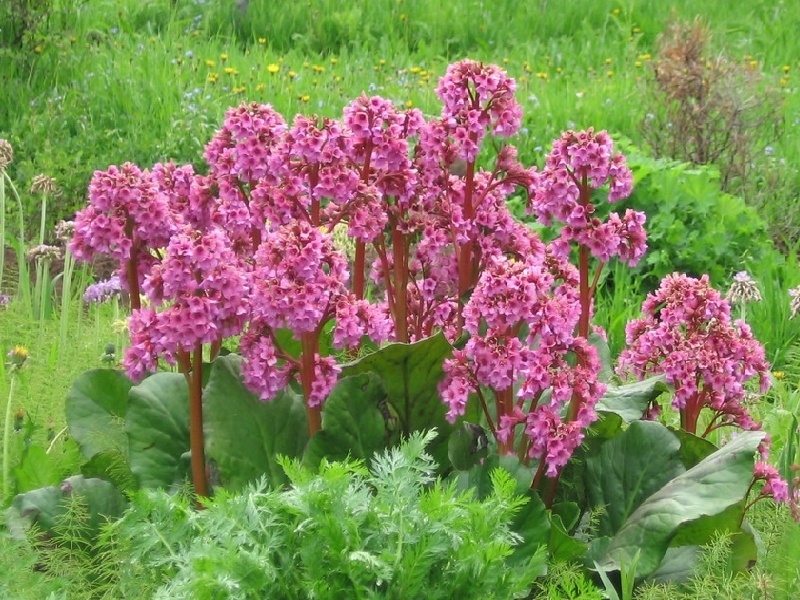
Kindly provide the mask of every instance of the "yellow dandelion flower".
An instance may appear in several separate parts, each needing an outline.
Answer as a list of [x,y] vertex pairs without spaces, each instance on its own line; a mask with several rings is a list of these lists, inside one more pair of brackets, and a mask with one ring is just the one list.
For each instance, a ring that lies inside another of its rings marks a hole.
[[635,67],[640,68],[642,66],[642,62],[637,60],[634,64]]
[[293,79],[297,77],[297,72],[290,70],[288,73],[288,77],[291,79]]
[[410,67],[410,72],[413,74],[418,74],[420,73],[422,69],[419,67],[414,66],[416,67]]
[[381,66],[385,66],[386,62],[386,60],[384,59],[380,59],[379,61],[379,65]]
[[785,372],[781,371],[774,371],[772,374],[775,379],[780,380],[781,380],[785,378]]
[[235,76],[239,74],[239,72],[237,69],[230,67],[226,67],[224,70],[225,73],[229,75]]
[[256,90],[257,92],[261,92],[265,90],[266,86],[263,82],[261,83],[260,83],[256,86]]
[[783,68],[784,73],[788,73],[790,71],[791,67],[788,65],[784,65]]
[[615,16],[619,16],[621,12],[622,11],[618,8],[616,8],[612,10],[612,14]]
[[548,74],[545,72],[539,72],[535,75],[540,79],[547,80],[548,78]]
[[[34,52],[40,55],[43,50],[43,47],[40,45],[38,45],[34,47]],[[116,46],[116,43],[115,44]]]
[[259,38],[258,39],[258,44],[262,45],[266,45],[267,43],[267,38],[261,37]]
[[604,64],[606,65],[610,65],[612,63],[612,59],[611,58],[607,58],[604,60]]
[[407,100],[405,103],[406,108],[409,109],[413,108],[414,105],[412,100]]
[[561,67],[557,67],[556,70],[557,73],[560,74],[564,71],[563,70]]
[[222,53],[224,54],[220,54],[220,60],[224,62],[228,60],[229,57],[228,54]]
[[638,27],[633,27],[632,29],[632,33],[635,34],[641,33],[641,29]]
[[330,63],[335,65],[338,61],[339,60],[335,57],[331,57],[330,59]]
[[267,66],[267,71],[272,74],[278,73],[280,69],[279,65],[274,63],[272,63]]
[[748,64],[748,65],[751,70],[755,70],[758,66],[758,61],[754,60],[750,60]]
[[246,91],[246,87],[245,86],[241,86],[237,87],[236,86],[232,88],[232,92],[235,94],[241,94],[245,92]]
[[605,72],[607,73],[606,74],[607,78],[611,78],[614,76],[614,72],[613,70],[609,70]]
[[301,95],[297,98],[301,101],[300,102],[306,103],[310,100],[310,96],[308,95]]
[[638,56],[638,59],[642,61],[652,60],[651,59],[651,54],[647,53],[646,53]]
[[11,370],[16,370],[21,368],[29,357],[29,352],[25,346],[17,345],[6,355],[9,359],[9,363],[7,363]]
[[216,61],[212,60],[206,60],[205,63],[207,67],[212,68],[216,66]]
[[212,84],[217,82],[219,75],[215,72],[211,72],[213,73],[209,73],[207,77],[207,81]]

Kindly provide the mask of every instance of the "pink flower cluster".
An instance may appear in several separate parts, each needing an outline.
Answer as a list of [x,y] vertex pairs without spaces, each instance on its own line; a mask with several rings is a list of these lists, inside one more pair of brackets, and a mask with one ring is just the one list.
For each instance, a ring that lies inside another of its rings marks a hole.
[[474,162],[487,129],[494,134],[509,137],[515,134],[520,127],[522,111],[514,95],[516,90],[516,82],[497,66],[484,64],[473,60],[463,60],[449,66],[445,75],[441,79],[437,88],[437,95],[444,104],[440,118],[453,136],[458,157],[467,162]]
[[156,312],[152,306],[134,312],[129,323],[131,343],[123,361],[132,379],[139,380],[149,371],[155,371],[159,357],[174,363],[179,351],[192,352],[196,344],[211,343],[240,333],[249,315],[249,284],[244,268],[235,255],[225,234],[221,229],[213,227],[203,233],[185,225],[169,242],[164,259],[153,266],[143,282],[143,289],[154,307],[164,306],[163,310]]
[[[290,376],[297,373],[300,365],[282,352],[277,341],[277,330],[283,328],[290,329],[299,340],[309,333],[318,339],[323,326],[334,318],[333,341],[337,347],[356,346],[366,334],[379,344],[389,338],[391,323],[376,305],[356,300],[346,287],[349,277],[346,260],[334,246],[330,235],[304,221],[295,221],[268,233],[256,254],[251,276],[252,288],[250,326],[240,345],[247,359],[242,370],[246,383],[265,400],[273,398],[285,385]],[[306,399],[311,407],[322,403],[335,383],[340,369],[333,358],[321,356],[316,350],[314,357],[315,372],[312,396]]]
[[770,387],[769,366],[765,359],[764,348],[753,336],[749,326],[742,321],[731,322],[729,303],[710,284],[706,275],[698,279],[674,273],[663,280],[658,290],[648,296],[642,307],[644,318],[630,322],[626,331],[627,349],[620,355],[618,370],[622,373],[629,371],[641,378],[651,374],[664,373],[668,382],[676,388],[672,406],[684,413],[688,430],[693,432],[701,408],[709,408],[714,414],[715,424],[733,424],[747,430],[760,428],[741,404],[745,394],[747,381],[758,375],[762,394]]
[[[606,389],[597,379],[600,366],[595,349],[584,339],[574,334],[581,313],[576,270],[567,263],[549,253],[538,239],[531,237],[529,252],[518,260],[495,256],[487,264],[471,297],[464,309],[465,329],[471,336],[463,350],[456,350],[452,358],[444,362],[445,378],[440,386],[441,395],[450,407],[448,418],[453,420],[464,412],[469,395],[484,386],[509,397],[514,404],[501,407],[497,435],[501,442],[508,442],[517,424],[523,424],[530,441],[529,456],[545,460],[548,476],[554,476],[565,464],[583,438],[583,431],[596,417],[593,407]],[[573,420],[564,419],[565,408],[576,396],[580,409]],[[517,388],[515,397],[510,393]]]
[[572,240],[589,249],[594,256],[604,263],[617,255],[626,264],[635,266],[646,251],[645,214],[628,209],[622,217],[613,212],[605,223],[593,215],[596,209],[591,202],[591,191],[604,185],[609,184],[608,202],[616,202],[628,197],[632,190],[632,175],[622,154],[614,154],[612,140],[604,130],[596,134],[592,128],[579,132],[567,131],[556,141],[535,186],[529,208],[543,224],[549,225],[555,220],[565,223],[561,236],[566,240]]
[[143,277],[155,261],[150,249],[165,247],[176,230],[177,226],[166,197],[161,193],[157,184],[148,171],[143,171],[131,163],[127,163],[120,167],[112,166],[106,171],[95,171],[89,186],[89,205],[77,213],[75,220],[75,230],[69,246],[72,253],[78,260],[91,261],[97,254],[107,254],[120,262],[118,274],[123,285],[127,291],[126,267],[130,259],[136,260],[139,278]]

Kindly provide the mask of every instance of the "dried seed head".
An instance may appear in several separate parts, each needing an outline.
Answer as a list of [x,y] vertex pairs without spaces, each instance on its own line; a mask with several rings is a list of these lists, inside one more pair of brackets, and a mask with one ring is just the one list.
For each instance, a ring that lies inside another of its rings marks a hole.
[[743,304],[749,302],[760,302],[762,298],[760,291],[756,283],[746,271],[741,271],[734,276],[734,280],[729,289],[726,297],[731,304]]
[[55,180],[51,177],[44,174],[39,174],[33,177],[30,193],[38,193],[53,194],[57,192],[58,190]]
[[8,165],[13,161],[13,149],[10,143],[5,139],[0,138],[0,171],[5,170]]

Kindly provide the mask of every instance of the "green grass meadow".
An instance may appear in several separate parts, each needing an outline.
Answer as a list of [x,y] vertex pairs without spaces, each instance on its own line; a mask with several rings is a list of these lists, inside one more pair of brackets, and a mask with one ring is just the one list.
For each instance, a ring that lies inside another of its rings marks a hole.
[[[340,117],[343,106],[361,94],[386,96],[401,105],[437,115],[440,105],[434,89],[449,63],[466,57],[500,65],[515,79],[524,113],[522,130],[512,139],[524,164],[542,164],[553,140],[565,129],[603,128],[644,154],[650,152],[641,125],[657,107],[647,85],[657,59],[658,39],[669,21],[702,19],[712,33],[710,52],[758,73],[780,100],[778,129],[764,136],[752,154],[751,182],[739,195],[766,223],[762,244],[774,243],[769,252],[737,257],[740,269],[748,269],[759,285],[764,301],[747,306],[747,320],[766,348],[778,383],[756,409],[781,451],[793,434],[786,429],[792,415],[800,418],[800,320],[790,320],[789,290],[800,285],[800,51],[800,3],[790,0],[622,0],[462,0],[249,0],[21,0],[0,8],[0,135],[15,148],[3,201],[5,248],[34,244],[43,219],[48,230],[86,204],[86,189],[94,171],[130,161],[144,168],[166,159],[203,168],[202,148],[222,122],[226,110],[243,102],[269,103],[289,120],[298,112]],[[54,292],[52,308],[42,319],[23,298],[32,296],[34,282],[16,278],[16,265],[6,260],[0,291],[13,297],[7,308],[0,307],[0,352],[24,345],[31,353],[9,405],[12,418],[21,410],[31,423],[33,440],[62,455],[65,471],[72,467],[64,434],[64,397],[76,375],[101,365],[100,356],[109,341],[122,350],[126,341],[115,322],[126,315],[110,304],[86,306],[79,288],[63,307]],[[781,564],[780,556],[800,556],[800,536],[786,511],[760,507],[755,519],[765,532],[765,561],[740,588],[712,577],[691,597],[791,598],[783,595],[757,595],[759,577],[792,577],[794,566]],[[637,316],[646,291],[633,276],[612,265],[597,300],[598,323],[607,328],[613,357],[624,347],[624,323]],[[0,590],[19,598],[88,598],[66,574],[60,586],[32,571],[33,554],[21,561],[4,531],[0,533]],[[15,5],[47,8],[18,45],[12,43]],[[55,178],[61,191],[42,213],[41,198],[29,192],[32,178],[42,172]],[[7,405],[11,378],[0,364],[0,418]],[[15,466],[21,453],[20,432],[12,432],[9,462]],[[736,270],[732,269],[715,284],[726,287]],[[15,202],[10,185],[19,193],[21,208]],[[76,281],[92,281],[89,270]]]

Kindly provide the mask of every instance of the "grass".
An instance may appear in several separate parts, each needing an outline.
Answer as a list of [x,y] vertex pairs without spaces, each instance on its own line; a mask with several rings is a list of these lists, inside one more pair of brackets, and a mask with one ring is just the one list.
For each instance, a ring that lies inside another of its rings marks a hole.
[[[128,161],[144,166],[170,159],[202,166],[202,147],[221,122],[225,109],[244,101],[268,102],[288,118],[299,111],[337,117],[346,103],[362,93],[383,95],[432,115],[439,109],[434,87],[450,61],[465,57],[501,64],[516,80],[524,114],[523,130],[514,139],[523,162],[541,164],[552,139],[566,128],[602,127],[647,149],[639,127],[649,110],[644,84],[655,54],[657,37],[670,17],[705,19],[714,35],[713,49],[757,70],[783,92],[784,129],[767,154],[758,157],[757,192],[750,200],[769,221],[774,236],[785,250],[748,266],[765,296],[762,303],[748,307],[748,319],[776,368],[788,372],[773,398],[775,409],[796,415],[800,321],[788,320],[788,290],[800,284],[796,244],[800,237],[800,175],[795,167],[800,155],[800,41],[792,25],[800,20],[800,4],[785,0],[688,2],[573,0],[569,2],[464,1],[378,0],[360,3],[326,0],[280,4],[252,1],[248,13],[238,12],[234,3],[220,0],[51,0],[52,14],[21,54],[0,45],[0,102],[0,136],[12,142],[16,158],[7,171],[22,200],[18,207],[6,185],[5,242],[9,244],[19,222],[36,225],[25,232],[28,241],[35,238],[43,218],[47,229],[85,204],[86,188],[93,170]],[[0,350],[23,344],[32,352],[11,408],[23,408],[38,425],[39,442],[64,425],[63,398],[75,375],[97,366],[105,343],[112,340],[113,307],[101,306],[96,319],[73,303],[59,308],[70,319],[33,319],[28,286],[28,299],[0,309]],[[624,343],[624,324],[638,313],[641,300],[623,269],[615,269],[612,286],[600,292],[597,310],[615,356]],[[12,550],[0,533],[0,572],[19,573],[7,594],[44,598],[56,587],[29,573],[36,556]],[[45,215],[37,198],[27,192],[34,174],[53,175],[64,193],[49,199]],[[762,406],[767,424],[781,442],[788,436],[769,405]],[[775,512],[764,516],[767,527],[785,527],[787,515]],[[9,378],[0,376],[0,400],[8,398]]]

